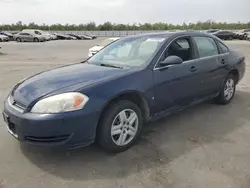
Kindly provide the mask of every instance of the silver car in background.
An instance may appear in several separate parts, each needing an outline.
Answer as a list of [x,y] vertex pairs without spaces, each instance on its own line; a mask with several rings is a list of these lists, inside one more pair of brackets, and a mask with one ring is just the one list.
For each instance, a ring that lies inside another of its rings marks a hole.
[[0,35],[0,42],[8,42],[9,41],[9,37],[4,35]]
[[25,32],[21,32],[14,35],[14,40],[16,40],[18,42],[42,42],[46,41],[46,38],[42,35],[34,34]]
[[31,29],[25,29],[23,30],[22,31],[22,32],[27,33],[38,35],[42,35],[46,40],[47,41],[52,40],[52,35],[47,32],[41,30]]

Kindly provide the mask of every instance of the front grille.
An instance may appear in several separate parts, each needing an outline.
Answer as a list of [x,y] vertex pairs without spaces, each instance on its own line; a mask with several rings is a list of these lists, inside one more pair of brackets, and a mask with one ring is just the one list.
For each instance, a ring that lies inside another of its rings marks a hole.
[[9,122],[8,125],[9,130],[13,133],[16,134],[17,134],[16,125],[11,122]]
[[25,140],[32,142],[43,143],[53,143],[62,142],[68,139],[70,135],[61,135],[61,136],[45,137],[39,137],[27,136],[26,135]]

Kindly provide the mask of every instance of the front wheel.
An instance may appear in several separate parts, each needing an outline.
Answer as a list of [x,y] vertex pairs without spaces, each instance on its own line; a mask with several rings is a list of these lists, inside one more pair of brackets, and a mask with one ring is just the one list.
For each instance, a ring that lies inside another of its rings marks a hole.
[[34,38],[34,42],[39,42],[39,39],[38,38]]
[[120,152],[124,151],[133,145],[133,144],[139,136],[141,132],[143,124],[143,120],[141,111],[139,107],[135,104],[131,102],[126,100],[122,100],[115,103],[110,106],[105,113],[101,121],[99,126],[98,137],[99,144],[105,149],[112,152]]
[[215,98],[215,101],[220,104],[228,104],[233,98],[235,93],[236,85],[236,79],[234,75],[233,74],[229,74],[226,78],[223,84],[223,86],[221,90],[219,95]]
[[16,39],[17,42],[21,42],[21,40],[19,37],[17,38]]

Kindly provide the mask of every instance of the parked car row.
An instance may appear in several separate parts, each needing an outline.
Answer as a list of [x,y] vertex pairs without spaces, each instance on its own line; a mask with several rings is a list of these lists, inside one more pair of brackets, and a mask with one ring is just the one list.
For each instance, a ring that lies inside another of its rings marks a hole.
[[250,29],[246,29],[234,32],[232,31],[223,30],[215,29],[209,29],[211,30],[207,30],[204,32],[215,35],[216,36],[221,39],[226,40],[238,39],[241,40],[250,40]]
[[48,32],[40,30],[29,29],[25,29],[20,32],[16,32],[10,33],[11,32],[1,31],[0,34],[0,42],[6,42],[12,40],[19,42],[42,42],[52,40],[92,40],[98,37],[91,35],[86,35],[68,34],[62,34],[56,33],[52,34]]

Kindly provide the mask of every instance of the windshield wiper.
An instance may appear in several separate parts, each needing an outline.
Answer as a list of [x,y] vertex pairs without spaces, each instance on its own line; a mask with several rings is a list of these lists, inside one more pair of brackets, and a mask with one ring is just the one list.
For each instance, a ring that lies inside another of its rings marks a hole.
[[124,69],[122,68],[124,67],[115,65],[109,64],[102,64],[104,63],[100,64],[102,66],[115,68]]

